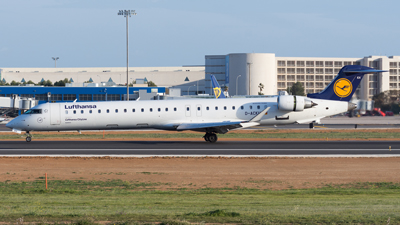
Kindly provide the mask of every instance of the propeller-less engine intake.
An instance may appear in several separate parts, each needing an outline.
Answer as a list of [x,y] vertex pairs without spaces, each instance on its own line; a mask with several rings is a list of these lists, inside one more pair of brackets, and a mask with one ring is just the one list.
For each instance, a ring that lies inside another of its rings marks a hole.
[[284,111],[302,111],[307,108],[310,108],[317,105],[317,104],[313,102],[309,99],[305,97],[300,96],[288,95],[282,95],[277,97],[279,98],[277,99],[278,103],[278,109]]

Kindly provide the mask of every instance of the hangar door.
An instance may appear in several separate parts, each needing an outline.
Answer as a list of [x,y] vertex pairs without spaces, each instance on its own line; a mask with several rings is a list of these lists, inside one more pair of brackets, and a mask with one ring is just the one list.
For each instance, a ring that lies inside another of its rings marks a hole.
[[61,109],[60,111],[61,104],[49,104],[50,106],[50,124],[53,125],[60,125],[61,121]]

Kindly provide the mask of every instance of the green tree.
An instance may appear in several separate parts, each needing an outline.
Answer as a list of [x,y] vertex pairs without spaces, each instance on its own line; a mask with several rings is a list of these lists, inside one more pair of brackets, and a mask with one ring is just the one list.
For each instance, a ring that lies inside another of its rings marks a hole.
[[149,88],[150,87],[157,87],[157,86],[154,82],[150,81],[147,82]]
[[304,87],[302,83],[300,82],[296,82],[292,87],[288,87],[287,90],[288,93],[292,95],[305,96]]
[[64,80],[60,80],[55,82],[54,85],[55,86],[65,86],[66,83],[70,83],[70,82],[66,77]]
[[18,86],[22,83],[18,82],[17,82],[13,80],[10,84],[12,86]]
[[38,83],[38,85],[49,86],[53,86],[53,83],[49,80],[45,81],[42,81]]

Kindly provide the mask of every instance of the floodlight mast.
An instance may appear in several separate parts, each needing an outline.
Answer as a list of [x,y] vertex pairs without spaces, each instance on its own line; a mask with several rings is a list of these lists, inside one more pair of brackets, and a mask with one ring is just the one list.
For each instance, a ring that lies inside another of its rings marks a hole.
[[58,57],[52,57],[52,58],[55,62],[55,69],[56,67],[56,61],[60,58]]
[[129,32],[128,25],[128,17],[131,17],[131,15],[136,15],[136,14],[135,10],[119,10],[118,15],[124,15],[122,16],[126,17],[126,37],[127,55],[127,96],[126,100],[129,101],[129,66],[129,41],[128,36]]

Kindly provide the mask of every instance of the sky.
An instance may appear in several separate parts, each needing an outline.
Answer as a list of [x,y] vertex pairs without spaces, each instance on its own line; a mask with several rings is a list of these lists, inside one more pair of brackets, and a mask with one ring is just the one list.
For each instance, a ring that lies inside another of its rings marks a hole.
[[308,0],[150,0],[0,0],[0,68],[15,67],[54,67],[53,57],[59,57],[56,67],[126,67],[126,19],[122,16],[117,15],[119,10],[136,10],[137,15],[129,17],[129,67],[155,67],[193,65],[205,65],[205,55],[225,55],[231,53],[273,53],[281,57],[362,57],[372,55],[400,55],[400,0],[338,0],[332,1]]

